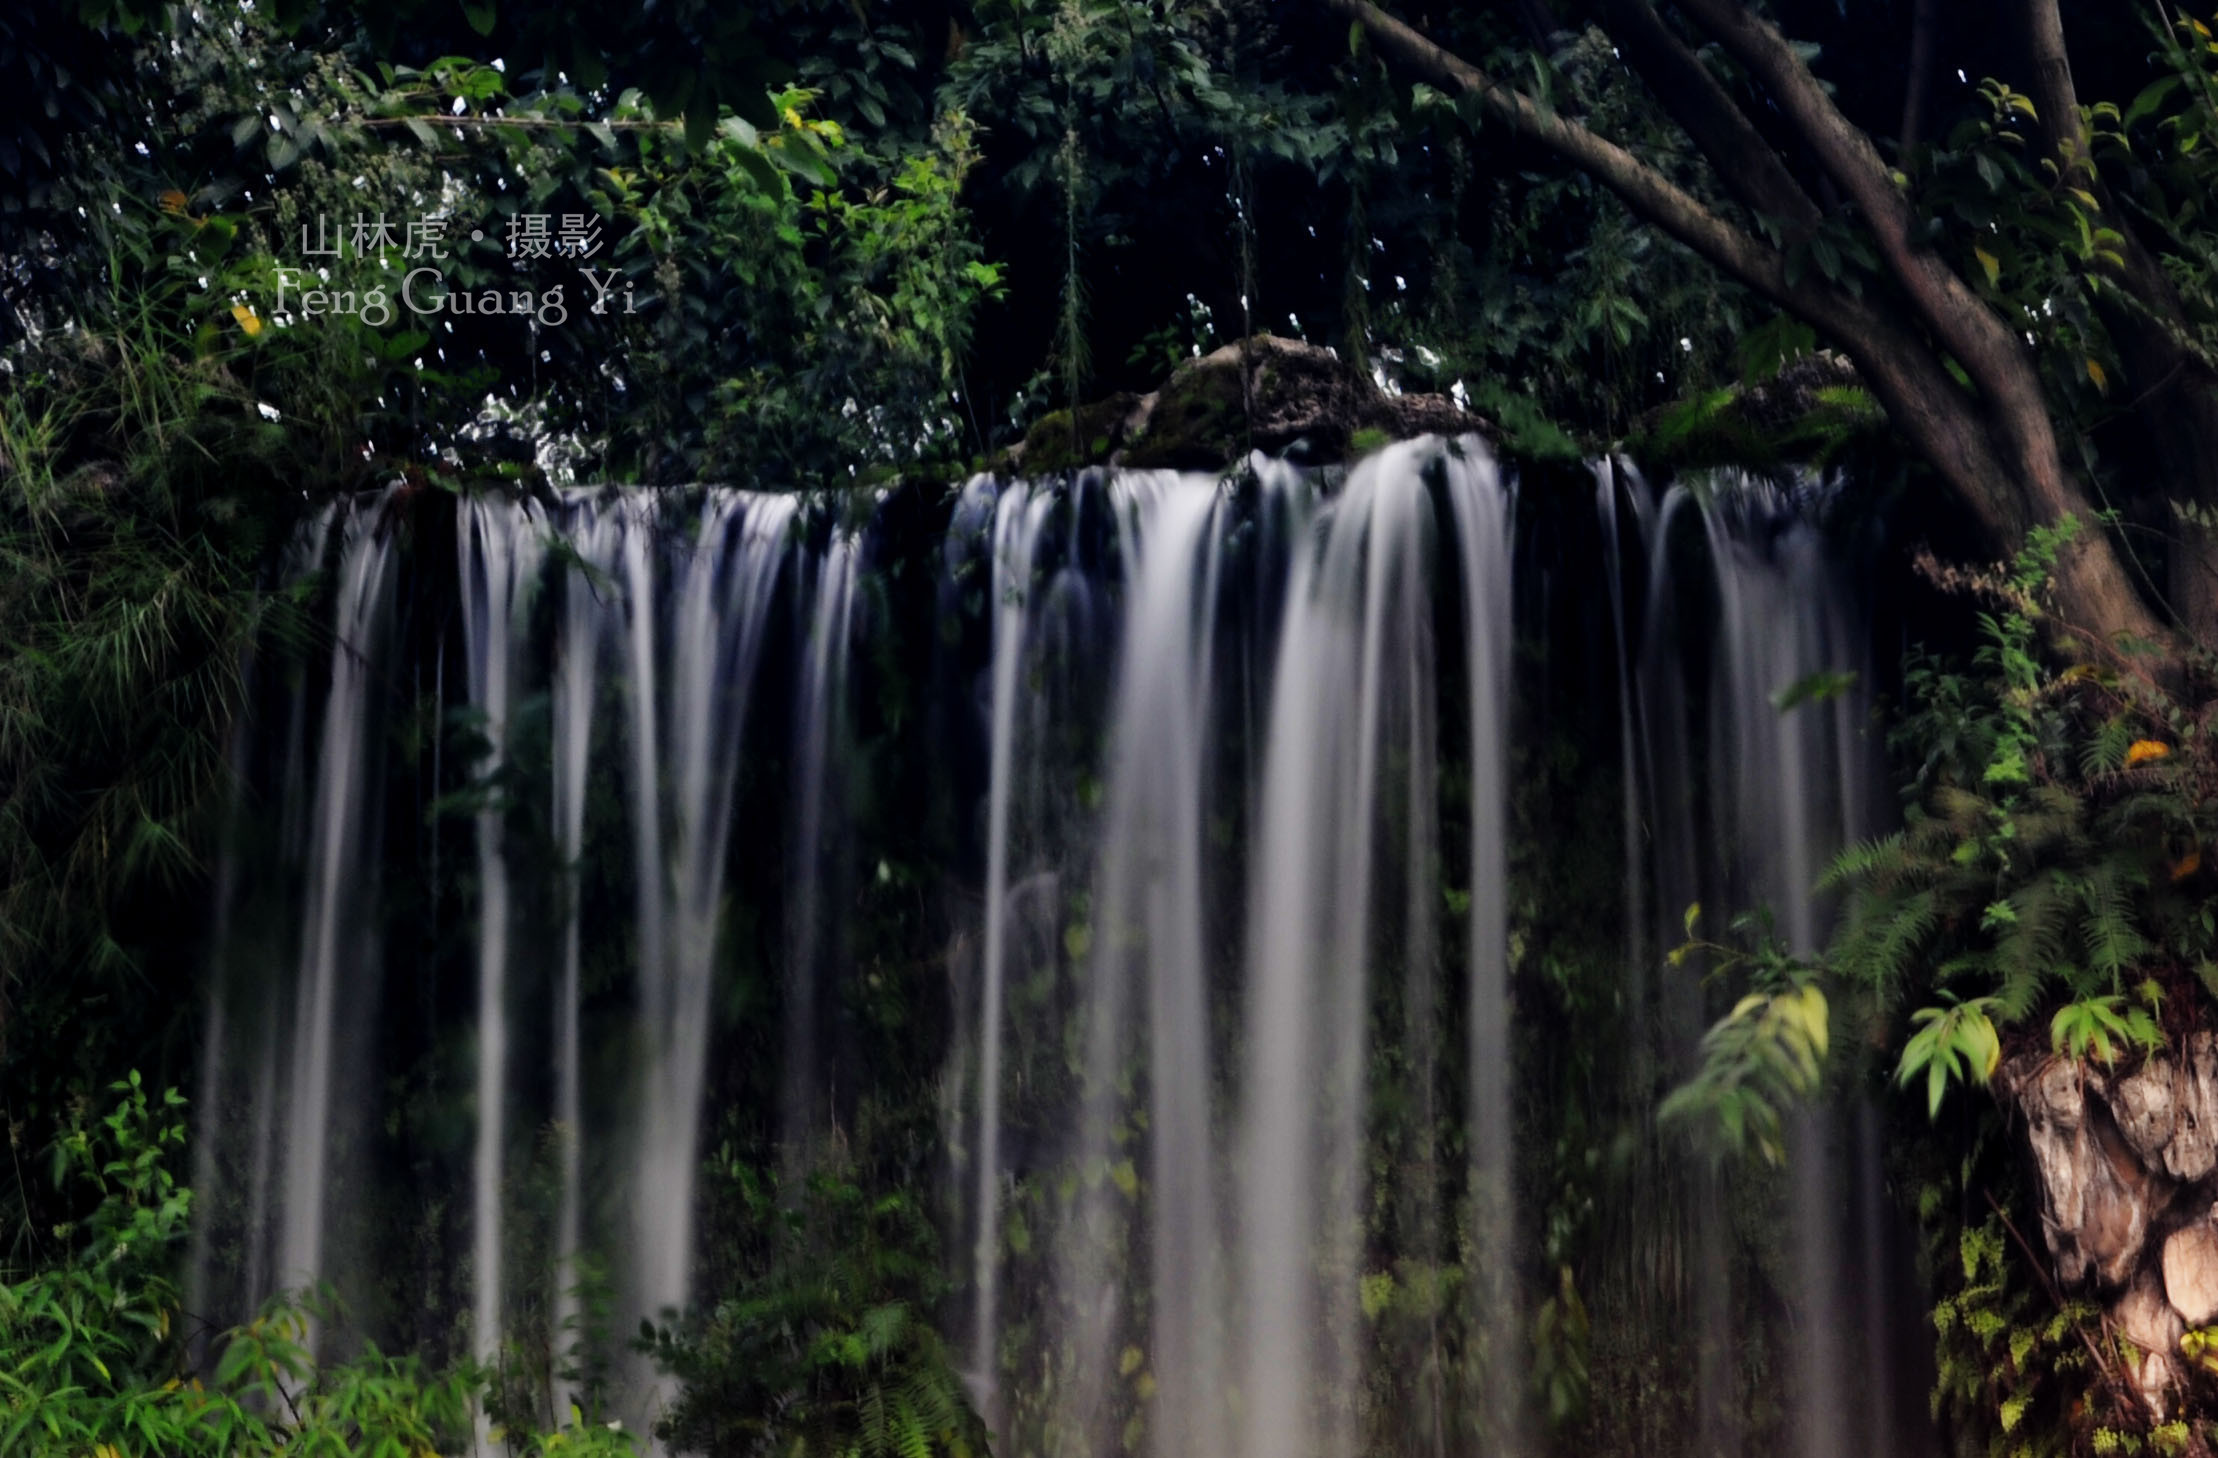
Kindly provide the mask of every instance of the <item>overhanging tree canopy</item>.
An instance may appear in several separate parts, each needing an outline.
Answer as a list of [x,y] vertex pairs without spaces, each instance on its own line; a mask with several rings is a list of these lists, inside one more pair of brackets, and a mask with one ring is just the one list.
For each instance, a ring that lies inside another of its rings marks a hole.
[[[2085,107],[2077,95],[2059,0],[2014,0],[1989,18],[2016,50],[2029,90],[1987,86],[1994,122],[1939,149],[1915,137],[1934,38],[1934,6],[1919,5],[1910,30],[1907,102],[1892,136],[1833,91],[1809,48],[1790,39],[1797,7],[1775,6],[1776,20],[1737,0],[1595,0],[1580,7],[1700,153],[1738,213],[1708,204],[1640,157],[1366,0],[1322,0],[1391,60],[1603,183],[1640,217],[1813,328],[1849,355],[1897,426],[2007,551],[2041,525],[2095,515],[2101,505],[2059,440],[2057,388],[2044,378],[2032,321],[2056,305],[2001,285],[2002,244],[2045,238],[2071,262],[2120,369],[2115,383],[2093,351],[2084,366],[2097,390],[2116,391],[2147,430],[2168,478],[2155,487],[2182,503],[2161,590],[2111,535],[2088,534],[2060,566],[2057,596],[2064,621],[2099,641],[2179,642],[2175,626],[2207,644],[2218,626],[2218,579],[2200,509],[2218,499],[2218,370],[2174,274],[2199,262],[2198,208],[2165,190],[2202,181],[2194,156],[2213,93],[2204,55],[2210,30],[2182,15],[2151,27],[2159,64],[2139,96]],[[1952,206],[1948,162],[1964,156],[1990,185],[1976,210]],[[2039,126],[2035,163],[2005,176],[2020,119]],[[2136,167],[2137,197],[2125,205],[2110,188],[2110,173]]]

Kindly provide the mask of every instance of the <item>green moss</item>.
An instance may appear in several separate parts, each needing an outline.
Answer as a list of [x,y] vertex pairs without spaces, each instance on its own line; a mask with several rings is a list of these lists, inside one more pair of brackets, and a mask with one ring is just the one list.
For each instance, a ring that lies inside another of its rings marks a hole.
[[1137,467],[1213,469],[1224,465],[1245,450],[1246,412],[1238,367],[1192,362],[1176,371],[1161,389],[1143,431],[1126,452],[1125,463]]
[[1052,411],[1033,424],[1025,438],[1021,467],[1028,473],[1047,474],[1105,462],[1110,453],[1122,442],[1126,423],[1139,399],[1127,391],[1076,408]]

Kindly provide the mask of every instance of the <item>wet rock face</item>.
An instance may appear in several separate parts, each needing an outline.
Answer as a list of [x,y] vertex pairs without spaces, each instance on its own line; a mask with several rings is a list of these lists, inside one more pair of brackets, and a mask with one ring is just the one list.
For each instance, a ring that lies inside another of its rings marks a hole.
[[2136,1366],[2137,1381],[2154,1409],[2162,1411],[2180,1373],[2179,1340],[2186,1330],[2218,1320],[2218,1035],[2205,1031],[2194,1033],[2183,1052],[2156,1055],[2121,1074],[2051,1056],[2025,1054],[2006,1063],[1996,1077],[1997,1092],[2020,1118],[2039,1184],[2043,1235],[2061,1285],[2105,1298],[2117,1328],[2147,1354]]

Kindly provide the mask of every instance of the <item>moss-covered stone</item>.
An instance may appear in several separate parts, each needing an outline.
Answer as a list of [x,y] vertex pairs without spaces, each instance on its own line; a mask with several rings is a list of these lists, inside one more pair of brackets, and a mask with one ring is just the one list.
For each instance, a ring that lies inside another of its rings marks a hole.
[[1850,361],[1823,350],[1791,361],[1774,378],[1753,384],[1739,384],[1668,405],[1642,421],[1628,444],[1633,454],[1652,466],[1678,469],[1723,465],[1763,469],[1792,464],[1824,466],[1888,430],[1883,410],[1865,388]]
[[1111,454],[1126,443],[1128,427],[1143,398],[1125,391],[1078,407],[1050,412],[1032,425],[1018,451],[1012,453],[1024,471],[1039,474],[1049,474],[1107,460]]
[[1158,390],[1146,396],[1114,395],[1072,411],[1055,411],[1035,424],[1007,464],[1029,473],[1047,473],[1100,462],[1144,468],[1215,470],[1230,466],[1255,448],[1312,462],[1341,461],[1394,440],[1428,432],[1455,434],[1484,428],[1483,422],[1440,395],[1389,396],[1357,369],[1323,348],[1261,335],[1182,363]]

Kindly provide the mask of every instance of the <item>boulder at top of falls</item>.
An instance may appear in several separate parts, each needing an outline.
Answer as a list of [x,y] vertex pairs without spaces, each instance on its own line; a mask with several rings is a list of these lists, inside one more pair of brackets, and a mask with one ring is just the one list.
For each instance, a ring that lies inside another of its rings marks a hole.
[[1037,474],[1100,462],[1137,468],[1221,469],[1255,449],[1318,464],[1363,453],[1369,436],[1381,443],[1427,433],[1450,435],[1484,429],[1487,423],[1438,394],[1391,395],[1331,350],[1263,334],[1181,363],[1159,389],[1145,396],[1120,395],[1044,416],[1010,454],[1011,468]]
[[2172,1233],[2164,1242],[2161,1261],[2165,1293],[2170,1304],[2189,1326],[2203,1326],[2218,1318],[2218,1230],[2207,1216]]

